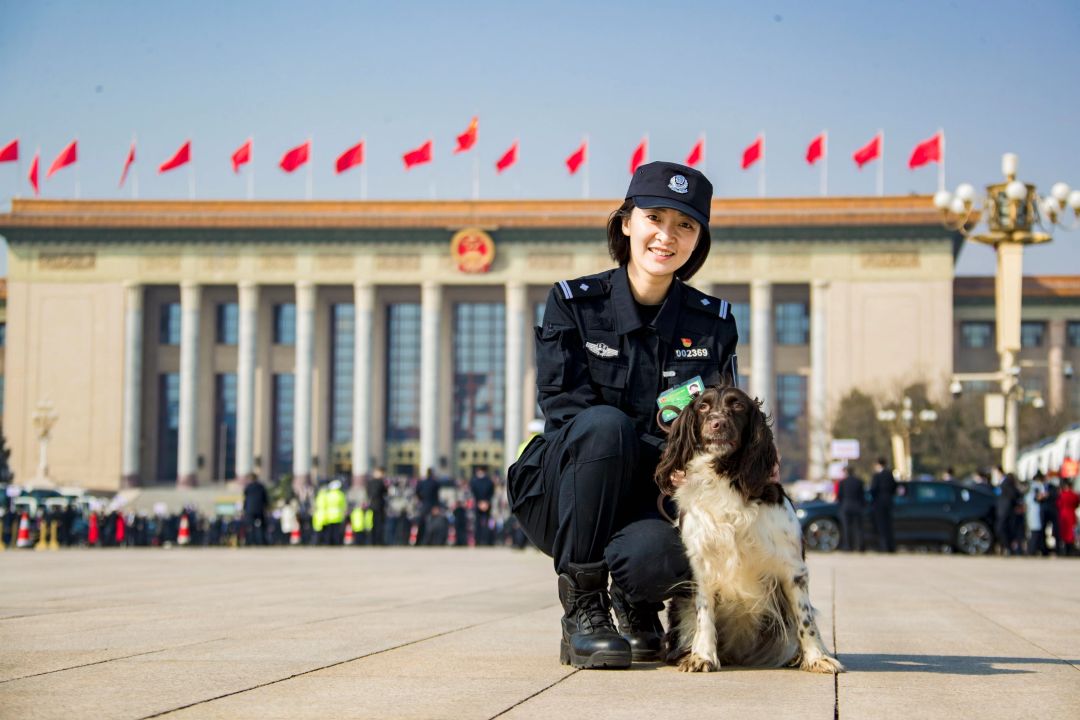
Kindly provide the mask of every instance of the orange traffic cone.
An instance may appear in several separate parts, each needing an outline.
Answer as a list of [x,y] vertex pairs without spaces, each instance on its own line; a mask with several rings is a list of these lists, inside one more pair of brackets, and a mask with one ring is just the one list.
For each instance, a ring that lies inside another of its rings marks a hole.
[[30,537],[29,520],[28,513],[23,512],[20,520],[16,546],[19,548],[24,548],[31,547],[32,543]]
[[351,522],[345,522],[344,545],[353,545],[355,540],[354,533]]
[[301,541],[301,533],[300,528],[298,523],[293,529],[290,535],[290,545],[299,545]]
[[181,518],[178,533],[177,544],[183,546],[189,544],[190,540],[190,533],[188,517],[185,513]]

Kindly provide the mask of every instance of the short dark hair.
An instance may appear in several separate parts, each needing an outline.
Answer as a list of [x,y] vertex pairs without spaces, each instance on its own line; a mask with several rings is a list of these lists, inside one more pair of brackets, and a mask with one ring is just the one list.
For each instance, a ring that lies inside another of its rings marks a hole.
[[[636,206],[632,198],[628,198],[610,216],[607,225],[608,245],[610,257],[620,266],[627,266],[631,256],[629,244],[629,237],[623,233],[622,226],[624,219],[629,218],[633,210]],[[697,245],[687,262],[675,272],[675,276],[684,281],[691,279],[703,266],[711,248],[711,236],[707,225],[701,223]]]
[[887,466],[887,464],[885,458],[880,456],[876,459],[876,463],[882,466],[883,468]]

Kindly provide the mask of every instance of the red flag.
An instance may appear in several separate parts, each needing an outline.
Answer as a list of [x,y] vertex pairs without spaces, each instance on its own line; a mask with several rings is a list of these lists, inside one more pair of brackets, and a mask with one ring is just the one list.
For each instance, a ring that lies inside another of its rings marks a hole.
[[307,163],[309,159],[311,141],[309,140],[285,152],[279,163],[280,167],[287,173],[291,173],[301,166]]
[[881,135],[879,133],[868,143],[854,153],[853,158],[859,169],[860,169],[866,164],[880,157],[881,149]]
[[745,170],[749,168],[763,156],[764,142],[763,136],[759,135],[754,142],[743,151],[741,167]]
[[630,173],[633,174],[639,166],[645,162],[647,155],[647,147],[648,141],[646,137],[639,143],[632,156],[630,163]]
[[477,140],[478,124],[478,117],[473,117],[466,131],[462,134],[457,136],[457,141],[458,145],[454,152],[456,154],[467,151],[473,147]]
[[191,141],[189,140],[182,145],[171,158],[159,166],[159,175],[188,163],[191,159]]
[[249,138],[246,142],[235,151],[231,156],[231,160],[234,173],[239,173],[241,166],[250,162],[252,157],[253,141]]
[[696,166],[704,158],[705,144],[704,139],[700,139],[695,145],[686,159],[685,165],[692,167]]
[[18,150],[18,139],[15,139],[1,149],[0,150],[0,162],[8,162],[17,161],[19,157]]
[[122,173],[118,187],[122,188],[125,182],[128,171],[135,160],[135,141],[133,140],[123,167]]
[[825,157],[826,149],[826,133],[822,133],[814,138],[808,147],[806,154],[806,161],[812,166],[818,159]]
[[916,145],[909,160],[909,168],[913,169],[932,162],[941,162],[941,135],[940,131],[931,138]]
[[50,178],[54,173],[67,166],[73,164],[77,161],[77,141],[73,141],[55,158],[45,177]]
[[338,157],[336,163],[336,173],[339,174],[344,172],[352,167],[362,164],[364,159],[364,142],[362,141],[354,146],[349,148]]
[[564,161],[569,170],[569,174],[573,175],[577,172],[581,165],[587,161],[587,140],[581,144],[579,148]]
[[496,163],[496,167],[497,173],[501,173],[504,170],[515,164],[518,158],[518,141],[515,141],[505,154],[504,153]]
[[433,141],[429,140],[419,147],[404,154],[403,157],[406,171],[416,165],[427,163],[432,160],[432,151]]
[[35,154],[31,164],[28,176],[29,181],[34,190],[34,195],[39,197],[40,193],[38,177],[39,159],[39,152],[35,153]]

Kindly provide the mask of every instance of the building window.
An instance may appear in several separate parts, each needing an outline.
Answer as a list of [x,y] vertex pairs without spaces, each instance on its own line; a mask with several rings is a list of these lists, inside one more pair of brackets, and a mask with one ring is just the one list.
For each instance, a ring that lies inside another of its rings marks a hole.
[[778,429],[789,431],[795,431],[799,418],[804,416],[806,412],[807,386],[807,378],[801,375],[785,374],[776,375],[777,383],[777,405],[776,412]]
[[809,324],[808,307],[806,303],[791,302],[777,303],[775,309],[776,337],[778,345],[807,345],[809,337]]
[[421,305],[413,303],[388,305],[387,338],[387,399],[386,440],[391,441],[415,440],[419,438],[419,402],[421,357],[420,353],[421,333]]
[[280,373],[273,376],[273,410],[272,427],[273,443],[271,469],[274,480],[292,472],[294,427],[294,373]]
[[1080,348],[1080,321],[1069,321],[1066,325],[1066,342],[1069,347],[1076,348]]
[[176,480],[177,476],[180,390],[180,377],[178,373],[165,373],[158,376],[158,409],[157,477],[162,480]]
[[274,343],[280,345],[295,345],[296,339],[296,305],[293,303],[283,303],[274,306]]
[[455,440],[488,441],[502,441],[503,427],[505,347],[505,306],[497,303],[459,303],[454,306],[454,347],[453,436]]
[[731,311],[733,319],[735,320],[739,338],[738,340],[739,344],[745,344],[750,342],[750,305],[746,302],[736,302],[731,304]]
[[994,341],[994,334],[993,323],[988,321],[968,321],[961,323],[960,329],[961,333],[961,347],[967,349],[981,349],[992,348]]
[[218,303],[217,308],[216,343],[223,345],[238,345],[238,303]]
[[2,425],[2,421],[4,406],[4,380],[5,376],[2,374],[0,374],[0,425]]
[[162,345],[179,345],[181,337],[181,305],[178,303],[165,303],[160,306],[160,319],[159,342]]
[[6,344],[6,323],[0,323],[0,347],[4,347]]
[[334,304],[331,309],[331,361],[332,395],[330,425],[332,444],[351,443],[353,422],[353,398],[355,317],[353,304]]
[[1021,323],[1021,348],[1038,348],[1043,346],[1045,337],[1046,327],[1046,323],[1041,321],[1025,321]]
[[236,452],[237,376],[234,372],[215,375],[215,449],[214,453],[216,478],[227,480],[235,478]]

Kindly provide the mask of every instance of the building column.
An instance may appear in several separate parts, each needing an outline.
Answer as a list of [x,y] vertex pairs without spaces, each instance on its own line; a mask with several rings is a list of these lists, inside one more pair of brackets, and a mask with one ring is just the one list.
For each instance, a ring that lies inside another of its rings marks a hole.
[[1048,411],[1052,414],[1060,412],[1065,406],[1066,401],[1065,394],[1064,357],[1066,338],[1066,321],[1062,319],[1049,320],[1048,327],[1048,340],[1047,397],[1046,399]]
[[523,437],[523,405],[527,316],[527,285],[521,281],[511,281],[506,284],[506,303],[505,316],[506,320],[504,445],[503,464],[507,467],[516,460],[517,449]]
[[197,483],[197,463],[198,455],[197,436],[199,369],[198,365],[201,298],[201,288],[197,283],[186,281],[181,284],[181,336],[180,359],[180,396],[178,442],[178,472],[177,485],[181,487],[194,487]]
[[808,417],[809,421],[809,448],[808,479],[815,481],[825,480],[827,476],[827,445],[830,433],[827,424],[827,299],[829,283],[823,280],[813,280],[811,287],[810,347],[811,361]]
[[424,475],[428,468],[438,469],[439,442],[438,425],[439,395],[438,379],[439,359],[442,351],[439,346],[442,305],[442,286],[434,281],[425,281],[422,285],[421,326],[421,349],[420,428],[421,457],[420,476]]
[[121,488],[137,487],[140,483],[140,452],[143,327],[143,286],[133,283],[125,283],[125,317],[122,448]]
[[772,283],[764,280],[754,280],[751,284],[750,300],[751,320],[751,347],[752,359],[750,383],[750,394],[761,400],[765,412],[771,414],[773,410],[773,400],[775,392],[775,381],[773,355],[774,351],[774,343]]
[[354,285],[354,351],[352,473],[353,487],[359,487],[371,470],[371,441],[372,367],[373,323],[375,300],[375,286],[368,281],[357,281]]
[[293,483],[298,495],[309,496],[312,485],[312,403],[314,344],[315,286],[309,281],[297,281],[295,288],[296,314],[296,327],[294,395]]
[[250,482],[254,475],[254,418],[258,299],[258,285],[245,280],[238,285],[238,351],[237,374],[237,410],[235,476],[242,483]]

